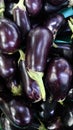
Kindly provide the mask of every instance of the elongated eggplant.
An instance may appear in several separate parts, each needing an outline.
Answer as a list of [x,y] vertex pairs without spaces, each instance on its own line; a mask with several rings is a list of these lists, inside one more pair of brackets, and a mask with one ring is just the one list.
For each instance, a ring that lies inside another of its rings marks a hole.
[[32,113],[29,105],[29,108],[28,105],[27,106],[23,99],[22,100],[20,96],[20,98],[18,97],[13,97],[15,98],[11,97],[10,98],[9,100],[7,95],[6,97],[2,97],[4,98],[0,97],[0,108],[4,114],[5,116],[6,114],[6,116],[11,123],[13,125],[18,128],[22,128],[21,129],[26,127],[26,128],[31,124],[32,120]]
[[41,96],[39,88],[37,83],[28,76],[25,66],[25,61],[21,60],[23,61],[20,61],[19,66],[21,77],[21,79],[22,83],[21,81],[24,91],[24,92],[28,98],[32,101],[36,101],[41,99]]
[[58,1],[54,0],[49,0],[47,1],[53,5],[57,6],[62,4],[67,1],[69,0],[56,0]]
[[43,27],[39,27],[32,29],[29,34],[27,38],[26,52],[24,53],[26,54],[25,57],[25,61],[26,69],[30,69],[35,71],[42,72],[44,71],[46,65],[47,59],[48,54],[50,49],[52,45],[53,40],[53,36],[50,30],[47,29]]
[[55,38],[57,33],[61,26],[65,23],[65,19],[63,15],[59,14],[55,14],[53,15],[46,19],[48,20],[44,22],[44,26],[50,30],[53,34],[54,40]]
[[44,5],[44,11],[50,15],[50,13],[53,14],[61,10],[62,9],[63,9],[68,6],[69,2],[67,1],[66,1],[63,3],[57,6],[54,5],[50,3],[46,0],[45,4]]
[[21,32],[22,38],[24,39],[26,35],[30,30],[31,29],[31,25],[28,13],[25,6],[24,5],[24,0],[20,0],[13,8],[13,14],[14,20],[19,27]]

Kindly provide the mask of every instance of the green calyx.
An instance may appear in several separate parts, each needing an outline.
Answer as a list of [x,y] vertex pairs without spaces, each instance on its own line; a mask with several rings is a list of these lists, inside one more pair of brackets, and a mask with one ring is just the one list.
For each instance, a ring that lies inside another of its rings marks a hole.
[[19,0],[19,1],[13,8],[13,10],[17,8],[22,9],[20,10],[26,11],[26,7],[24,5],[24,0]]
[[20,57],[18,61],[18,65],[20,61],[21,60],[25,61],[25,53],[21,50],[19,50]]
[[34,80],[35,80],[38,85],[40,89],[41,97],[41,98],[44,102],[46,99],[46,94],[44,84],[42,79],[43,75],[43,72],[40,72],[34,71],[30,69],[27,71],[27,72],[30,78]]
[[[68,23],[70,28],[73,34],[73,18],[70,18],[70,20],[68,20]],[[71,39],[73,39],[73,35],[72,33]]]
[[21,95],[22,91],[20,84],[18,87],[14,86],[13,86],[11,91],[15,97],[16,96]]
[[3,18],[4,17],[5,5],[4,0],[0,0],[0,18]]

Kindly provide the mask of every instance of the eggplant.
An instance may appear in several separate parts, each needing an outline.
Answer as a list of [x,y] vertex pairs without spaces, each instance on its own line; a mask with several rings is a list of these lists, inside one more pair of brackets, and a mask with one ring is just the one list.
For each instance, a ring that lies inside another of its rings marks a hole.
[[[53,36],[50,30],[49,30],[44,27],[37,27],[33,29],[29,32],[27,39],[25,57],[25,63],[27,71],[29,69],[40,72],[44,72],[46,66],[47,58],[49,51],[52,45],[53,40]],[[46,49],[46,53],[45,51]]]
[[26,6],[24,6],[24,0],[19,0],[19,1],[13,8],[13,18],[15,22],[18,26],[21,32],[22,38],[23,40],[25,38],[29,31],[30,31],[31,27],[30,19],[28,13],[26,9]]
[[54,0],[49,0],[47,1],[53,5],[58,6],[62,4],[67,1],[69,0],[56,0],[58,1]]
[[13,126],[17,127],[18,128],[22,128],[20,129],[25,128],[27,128],[32,122],[32,114],[30,106],[27,105],[24,100],[22,96],[22,98],[20,97],[16,97],[18,96],[14,97],[10,96],[12,97],[8,97],[9,95],[4,96],[3,94],[1,98],[0,96],[0,108],[4,114]]
[[0,76],[5,79],[13,76],[17,69],[17,64],[15,58],[14,59],[13,55],[2,54],[1,52],[0,57]]
[[[42,100],[42,99],[45,100],[46,97],[46,93],[45,93],[45,87],[44,87],[44,84],[42,78],[43,77],[43,72],[44,72],[46,66],[46,63],[47,63],[47,56],[48,56],[48,53],[50,49],[52,44],[53,36],[52,33],[50,32],[51,31],[45,28],[42,28],[42,27],[38,27],[31,30],[29,33],[28,38],[27,38],[26,52],[25,52],[25,63],[24,63],[24,67],[22,67],[21,71],[25,68],[25,70],[27,71],[27,73],[21,74],[23,78],[22,79],[24,79],[25,76],[26,82],[27,82],[27,85],[25,85],[24,81],[22,81],[23,82],[24,89],[26,94],[27,92],[26,90],[28,90],[28,93],[29,93],[29,90],[31,94],[30,95],[33,95],[33,92],[36,92],[34,94],[38,97],[36,98],[37,100],[34,101],[39,101],[39,100]],[[30,84],[30,87],[27,81],[29,81]],[[45,50],[46,50],[46,53],[45,53]],[[32,79],[34,82],[32,82]],[[29,89],[28,89],[28,86],[29,86]],[[29,94],[28,94],[28,97],[29,97]],[[31,90],[31,88],[33,89]],[[25,74],[26,74],[26,77]],[[27,76],[27,75],[29,75]],[[28,78],[28,80],[27,79]],[[29,80],[30,79],[30,81]],[[38,81],[38,80],[40,80]],[[37,87],[37,86],[39,86]],[[41,95],[39,96],[39,95]],[[31,97],[32,98],[32,96]],[[39,58],[38,58],[39,57]],[[25,71],[24,71],[25,72]],[[22,72],[21,72],[22,73]],[[28,73],[28,74],[27,74]],[[29,78],[28,77],[29,77]],[[31,81],[31,82],[30,81]],[[30,90],[31,90],[31,91]],[[38,94],[37,94],[38,93]],[[38,95],[38,96],[37,95]],[[41,97],[41,98],[40,97]]]
[[35,102],[35,101],[39,101],[41,98],[40,90],[37,83],[32,79],[29,77],[25,67],[25,61],[21,60],[19,63],[19,67],[21,78],[21,84],[23,87],[23,93],[26,94],[26,95],[30,101]]
[[25,5],[29,14],[29,15],[34,16],[38,15],[40,12],[42,8],[43,4],[43,0],[25,0]]
[[58,31],[65,22],[65,19],[63,15],[61,14],[60,14],[57,13],[53,15],[48,18],[47,19],[44,23],[44,26],[52,32],[53,34],[54,40],[56,36],[57,35]]
[[54,5],[50,3],[46,0],[44,6],[44,11],[50,15],[51,14],[52,14],[56,13],[62,9],[66,8],[68,6],[69,2],[67,1],[66,1],[63,3],[57,6]]
[[52,59],[49,63],[47,69],[46,67],[45,77],[44,75],[45,79],[45,86],[48,92],[51,93],[52,96],[54,100],[58,101],[63,100],[65,99],[67,95],[69,90],[70,90],[71,86],[72,78],[73,73],[71,64],[65,59],[61,57],[56,57]]
[[67,44],[63,43],[65,44],[61,43],[59,44],[58,42],[57,47],[58,48],[53,47],[50,49],[50,53],[49,54],[51,58],[58,57],[62,57],[66,59],[67,60],[72,64],[72,57],[73,53],[72,46],[71,44]]

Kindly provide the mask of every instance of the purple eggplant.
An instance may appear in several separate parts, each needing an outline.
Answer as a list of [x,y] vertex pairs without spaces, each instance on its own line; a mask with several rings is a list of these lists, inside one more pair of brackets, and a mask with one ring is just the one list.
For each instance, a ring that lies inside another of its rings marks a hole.
[[2,98],[1,96],[0,99],[0,108],[4,114],[8,119],[11,123],[13,125],[18,128],[22,128],[21,129],[29,126],[32,122],[32,114],[30,106],[29,106],[23,101],[25,100],[20,98],[22,97],[13,97],[15,98],[11,97],[10,98],[9,100],[8,98],[8,94],[7,96]]
[[66,8],[68,6],[69,2],[68,0],[61,4],[57,6],[54,5],[49,2],[47,1],[49,0],[45,0],[44,7],[44,11],[50,15],[51,14],[52,14],[56,13],[62,9]]
[[49,0],[47,1],[53,5],[58,6],[62,4],[67,1],[69,0]]
[[25,57],[25,63],[27,71],[29,69],[40,72],[43,72],[46,66],[47,58],[49,51],[52,45],[53,40],[53,36],[50,30],[47,29],[43,27],[37,27],[33,29],[29,32],[27,39],[26,51],[25,54],[26,54]]
[[39,101],[41,98],[41,96],[39,88],[37,83],[28,76],[25,66],[25,61],[21,60],[23,61],[20,61],[19,66],[21,77],[21,83],[23,87],[24,94],[26,94],[27,98],[31,100],[29,101],[36,102],[34,101]]
[[55,14],[53,15],[46,19],[48,20],[44,22],[44,26],[48,29],[53,33],[53,37],[55,38],[57,33],[61,26],[65,23],[65,19],[63,15],[59,14]]
[[31,29],[31,25],[28,13],[25,6],[24,5],[24,0],[19,0],[19,1],[13,8],[13,15],[15,23],[17,24],[20,29],[23,40],[24,39],[26,35],[30,30]]
[[49,63],[45,73],[46,73],[45,75],[45,79],[46,89],[49,90],[47,91],[51,93],[51,96],[53,96],[54,100],[59,101],[57,100],[62,100],[66,98],[68,92],[71,87],[72,77],[72,72],[73,74],[72,69],[72,68],[69,62],[65,59],[60,57],[55,57],[57,58],[52,59]]
[[19,30],[16,24],[10,20],[5,18],[1,18],[0,21],[0,52],[5,53],[14,53],[14,52],[18,50],[16,49],[19,49],[21,41],[20,31]]
[[15,58],[11,55],[4,54],[0,54],[0,76],[4,78],[5,79],[13,76],[15,73],[17,69],[17,64]]
[[29,15],[34,16],[38,15],[42,8],[43,2],[43,0],[25,0],[25,5],[29,14]]

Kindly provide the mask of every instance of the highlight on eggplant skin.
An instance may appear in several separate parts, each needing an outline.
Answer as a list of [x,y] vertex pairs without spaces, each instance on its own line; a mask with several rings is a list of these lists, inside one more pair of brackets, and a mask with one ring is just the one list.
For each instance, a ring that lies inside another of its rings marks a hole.
[[55,38],[57,33],[61,26],[65,23],[65,19],[63,15],[61,14],[60,14],[57,13],[53,15],[48,18],[47,19],[44,23],[44,26],[52,32],[53,34],[54,40]]
[[20,30],[22,37],[22,39],[24,39],[31,29],[31,24],[30,19],[28,13],[26,9],[26,5],[25,7],[24,2],[23,0],[21,1],[19,1],[13,8],[13,18],[15,22],[18,26]]
[[[26,47],[26,51],[25,54],[26,52],[25,59],[25,65],[27,70],[29,69],[34,70],[39,72],[43,72],[45,68],[47,61],[49,51],[53,43],[53,36],[50,30],[45,28],[46,27],[37,27],[33,29],[29,32],[27,39]],[[45,51],[46,49],[46,53]]]
[[[6,53],[6,54],[10,53],[14,53],[17,49],[19,49],[21,41],[20,34],[20,32],[16,24],[10,20],[8,19],[2,18],[4,19],[0,19],[0,31],[3,33],[0,33],[0,50],[2,53]],[[3,39],[5,40],[2,40]]]
[[[24,101],[25,100],[22,101],[21,97],[15,97],[17,98],[13,97],[15,98],[12,97],[10,100],[6,99],[5,99],[1,97],[0,100],[0,108],[1,110],[7,118],[11,123],[13,125],[18,128],[22,128],[21,129],[26,127],[30,125],[32,122],[32,117],[33,119],[32,115],[32,112],[30,106],[27,105]],[[6,97],[7,99],[7,96]]]
[[35,16],[39,14],[42,8],[43,4],[43,0],[25,0],[25,5],[28,12],[30,16]]

